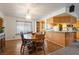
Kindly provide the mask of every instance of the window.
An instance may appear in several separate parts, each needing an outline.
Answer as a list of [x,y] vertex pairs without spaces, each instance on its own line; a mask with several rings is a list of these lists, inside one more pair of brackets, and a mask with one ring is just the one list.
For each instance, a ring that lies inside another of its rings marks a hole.
[[20,21],[15,22],[17,23],[17,34],[19,34],[21,32],[25,33],[30,32],[32,32],[32,22]]

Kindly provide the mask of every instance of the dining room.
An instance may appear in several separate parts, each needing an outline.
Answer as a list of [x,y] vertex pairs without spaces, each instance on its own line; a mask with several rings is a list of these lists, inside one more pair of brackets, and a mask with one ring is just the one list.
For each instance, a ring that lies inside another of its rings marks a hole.
[[[78,10],[79,10],[77,7],[79,4],[73,3],[75,4],[67,3],[10,3],[12,4],[7,3],[4,3],[0,4],[0,54],[3,55],[49,55],[49,54],[57,51],[63,48],[75,46],[72,44],[76,43],[79,44],[78,42],[79,40],[79,21],[78,16],[79,18],[79,14]],[[71,10],[71,9],[75,9],[76,10]],[[75,48],[77,46],[76,44]]]
[[[45,20],[39,22],[39,20],[41,20],[45,15],[51,13],[48,10],[48,9],[51,9],[46,7],[54,5],[52,4],[36,4],[22,3],[24,4],[20,3],[12,3],[14,4],[2,3],[4,4],[0,4],[0,11],[1,9],[0,18],[1,16],[0,20],[1,18],[0,23],[0,28],[2,28],[1,31],[2,29],[1,33],[0,38],[1,36],[0,47],[1,47],[0,50],[0,54],[3,55],[44,55],[49,54],[49,53],[54,51],[60,48],[61,48],[63,47],[59,46],[58,45],[53,43],[53,45],[51,48],[47,48],[50,47],[52,45],[51,42],[50,42],[46,40],[45,39],[45,30],[41,28],[44,28],[45,26],[45,22],[44,22]],[[43,10],[41,10],[37,7],[39,7]],[[44,10],[46,10],[48,11],[44,12]],[[3,9],[7,8],[6,9],[6,10]],[[27,43],[27,44],[25,43],[26,41]],[[36,12],[39,11],[41,12]],[[22,32],[23,34],[20,33]],[[59,3],[58,5],[60,5]],[[51,10],[53,10],[52,8]],[[30,50],[32,51],[29,51]]]

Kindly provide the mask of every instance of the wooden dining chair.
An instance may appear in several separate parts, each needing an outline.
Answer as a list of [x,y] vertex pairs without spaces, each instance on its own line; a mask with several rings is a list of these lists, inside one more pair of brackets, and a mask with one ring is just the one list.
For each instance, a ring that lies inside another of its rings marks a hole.
[[23,32],[20,33],[22,42],[20,52],[22,54],[24,54],[25,50],[28,54],[32,51],[32,45],[33,47],[31,39],[29,40],[30,39],[25,39],[24,36]]
[[38,52],[39,51],[43,51],[44,55],[45,53],[45,44],[44,43],[45,35],[41,34],[40,35],[36,35],[36,39],[37,38],[35,42],[35,50],[37,54]]

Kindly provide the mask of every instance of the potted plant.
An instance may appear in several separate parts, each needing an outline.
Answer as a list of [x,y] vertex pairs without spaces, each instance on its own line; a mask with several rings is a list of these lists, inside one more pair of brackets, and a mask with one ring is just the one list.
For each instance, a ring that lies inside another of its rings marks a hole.
[[0,33],[3,33],[4,31],[4,27],[0,27]]

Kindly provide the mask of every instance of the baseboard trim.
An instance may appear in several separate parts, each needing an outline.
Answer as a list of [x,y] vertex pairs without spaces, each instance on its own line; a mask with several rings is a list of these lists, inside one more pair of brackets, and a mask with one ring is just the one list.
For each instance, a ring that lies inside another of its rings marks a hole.
[[19,39],[5,39],[6,41],[13,40],[21,40]]

